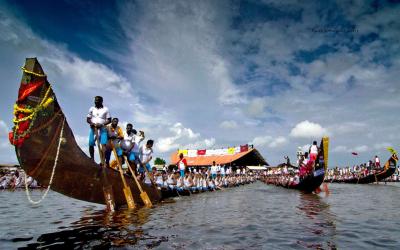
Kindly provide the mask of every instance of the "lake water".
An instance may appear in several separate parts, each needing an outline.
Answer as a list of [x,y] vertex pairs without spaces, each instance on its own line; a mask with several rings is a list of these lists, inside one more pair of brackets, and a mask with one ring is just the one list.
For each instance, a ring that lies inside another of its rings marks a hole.
[[[400,183],[360,185],[329,184],[329,194],[303,194],[297,191],[268,185],[259,182],[248,185],[217,192],[199,194],[188,197],[180,197],[158,205],[151,209],[142,208],[136,211],[123,210],[113,213],[106,213],[103,206],[74,200],[53,192],[39,205],[32,205],[28,202],[24,191],[0,191],[0,249],[32,248],[59,249],[61,245],[70,248],[84,248],[159,249],[319,249],[400,249]],[[34,198],[40,196],[42,191],[33,191]]]

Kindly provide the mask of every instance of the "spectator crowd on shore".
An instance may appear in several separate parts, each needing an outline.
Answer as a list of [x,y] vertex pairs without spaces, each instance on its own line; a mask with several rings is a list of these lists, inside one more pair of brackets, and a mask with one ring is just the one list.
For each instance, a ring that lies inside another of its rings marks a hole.
[[39,188],[41,187],[39,183],[30,176],[28,176],[22,171],[17,169],[15,170],[6,170],[2,169],[1,171],[0,169],[0,190],[8,189],[11,190],[23,188],[25,188],[25,178],[27,178],[26,182],[29,188]]

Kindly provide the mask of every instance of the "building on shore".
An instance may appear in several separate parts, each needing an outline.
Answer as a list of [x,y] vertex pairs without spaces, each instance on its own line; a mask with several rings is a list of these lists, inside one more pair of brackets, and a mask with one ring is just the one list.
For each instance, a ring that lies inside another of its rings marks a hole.
[[[253,169],[264,170],[266,166],[270,166],[267,162],[259,152],[258,150],[251,146],[246,145],[238,147],[234,148],[235,147],[224,149],[214,149],[210,150],[206,149],[198,150],[178,150],[172,153],[170,157],[171,166],[175,166],[179,160],[179,156],[182,152],[186,160],[189,168],[207,168],[211,166],[214,162],[218,165],[223,165],[227,167],[231,167],[234,171],[238,168],[242,169],[242,168],[250,166],[249,170],[253,167]],[[256,166],[261,168],[254,168]]]

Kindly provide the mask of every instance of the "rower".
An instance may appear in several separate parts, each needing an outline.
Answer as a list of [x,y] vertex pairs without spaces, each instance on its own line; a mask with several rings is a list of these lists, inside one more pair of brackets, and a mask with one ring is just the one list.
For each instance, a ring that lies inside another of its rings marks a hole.
[[152,157],[153,149],[152,149],[154,142],[153,140],[148,140],[144,146],[140,147],[139,154],[140,165],[139,172],[144,173],[144,167],[146,167],[149,172],[151,171],[151,167],[149,163],[152,159]]
[[310,147],[309,152],[310,157],[310,161],[315,161],[317,159],[318,151],[317,141],[313,141],[313,145]]
[[[133,151],[133,150],[135,146],[135,142],[134,138],[135,136],[133,132],[133,125],[130,123],[129,122],[126,126],[126,130],[123,135],[123,139],[120,144],[122,150],[124,155],[126,155],[130,166],[137,166],[134,164],[136,159],[135,154]],[[137,171],[136,167],[133,168],[135,175],[137,175]]]
[[111,153],[114,147],[117,153],[118,159],[121,164],[122,160],[122,150],[119,142],[124,139],[124,135],[122,130],[118,125],[119,119],[117,118],[113,118],[111,124],[107,126],[107,130],[109,141],[106,148],[105,157],[106,162],[107,166],[109,166],[110,156],[111,158]]
[[103,98],[100,96],[96,96],[94,100],[95,106],[91,107],[87,116],[87,122],[90,126],[89,141],[89,151],[91,159],[94,161],[94,157],[95,135],[95,129],[99,132],[96,136],[100,136],[100,144],[104,146],[101,147],[102,155],[105,155],[107,140],[108,140],[107,135],[107,130],[105,126],[111,123],[111,118],[109,110],[107,107],[103,106]]
[[145,138],[144,132],[143,131],[139,131],[139,134],[134,128],[132,131],[134,135],[134,139],[133,137],[134,142],[134,146],[132,150],[133,153],[135,157],[135,167],[136,169],[137,165],[140,165],[139,155],[140,153],[141,143]]

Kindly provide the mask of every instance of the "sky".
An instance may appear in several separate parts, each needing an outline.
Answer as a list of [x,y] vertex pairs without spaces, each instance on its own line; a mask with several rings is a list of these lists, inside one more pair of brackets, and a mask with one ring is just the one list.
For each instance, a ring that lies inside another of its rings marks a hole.
[[365,162],[377,155],[384,161],[389,157],[388,145],[400,150],[400,43],[400,20],[398,16],[400,5],[394,1],[274,1],[197,1],[193,0],[127,1],[96,1],[74,0],[56,1],[0,0],[0,114],[0,163],[17,163],[13,147],[9,144],[7,136],[12,126],[13,110],[22,74],[20,70],[26,57],[37,57],[47,75],[79,145],[87,152],[88,128],[86,116],[95,96],[101,95],[112,116],[119,118],[123,127],[129,122],[138,130],[144,130],[147,138],[155,139],[154,156],[169,161],[171,153],[179,149],[208,149],[253,144],[272,166],[284,161],[283,157],[288,154],[294,162],[298,146],[306,150],[313,140],[319,140],[325,135],[330,137],[329,167],[352,165]]

